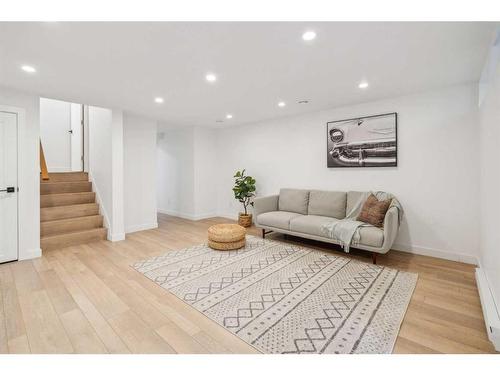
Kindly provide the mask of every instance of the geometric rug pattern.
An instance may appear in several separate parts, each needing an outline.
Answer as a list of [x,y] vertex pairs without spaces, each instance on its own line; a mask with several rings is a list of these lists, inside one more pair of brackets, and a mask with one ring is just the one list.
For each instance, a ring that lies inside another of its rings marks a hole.
[[233,251],[215,251],[204,244],[177,251],[170,251],[163,255],[136,263],[132,266],[144,275],[263,353],[323,354],[370,353],[391,353],[402,321],[417,281],[417,274],[399,271],[287,243],[247,235],[246,247]]

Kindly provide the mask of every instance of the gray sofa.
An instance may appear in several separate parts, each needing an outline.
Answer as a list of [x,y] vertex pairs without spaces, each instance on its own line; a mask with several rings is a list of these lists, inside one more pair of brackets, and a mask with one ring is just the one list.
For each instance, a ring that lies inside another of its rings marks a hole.
[[[254,216],[256,226],[262,229],[263,238],[271,231],[321,241],[339,244],[336,240],[329,237],[322,229],[323,224],[333,221],[343,219],[360,198],[362,192],[351,191],[347,192],[291,189],[281,189],[279,195],[256,198],[254,202]],[[376,264],[376,254],[384,254],[388,252],[393,244],[399,228],[397,208],[391,207],[386,214],[383,228],[372,226],[364,226],[359,228],[360,240],[354,247],[372,252],[373,263]]]

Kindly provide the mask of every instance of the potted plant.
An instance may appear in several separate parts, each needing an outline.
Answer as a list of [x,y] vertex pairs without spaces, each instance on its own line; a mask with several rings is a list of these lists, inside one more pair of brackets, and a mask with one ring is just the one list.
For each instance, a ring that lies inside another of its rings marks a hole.
[[244,227],[250,227],[252,224],[252,214],[248,213],[247,209],[250,204],[253,208],[254,203],[252,199],[255,195],[255,189],[256,191],[255,182],[256,182],[254,178],[250,176],[245,176],[245,168],[241,171],[237,171],[234,176],[235,180],[235,185],[232,190],[233,190],[235,198],[236,199],[243,204],[244,212],[240,212],[238,219],[238,224]]

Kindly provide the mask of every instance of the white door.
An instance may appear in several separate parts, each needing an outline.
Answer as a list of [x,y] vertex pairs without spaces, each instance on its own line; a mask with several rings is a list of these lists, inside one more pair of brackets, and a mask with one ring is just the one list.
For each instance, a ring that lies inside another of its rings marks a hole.
[[82,112],[82,105],[73,103],[71,103],[71,118],[70,122],[71,126],[71,167],[72,171],[83,171],[83,135]]
[[48,169],[49,172],[71,172],[71,103],[62,101],[44,98],[40,98],[40,126],[41,140]]
[[0,111],[0,263],[16,260],[18,259],[18,221],[17,162],[18,164],[17,155],[17,114]]

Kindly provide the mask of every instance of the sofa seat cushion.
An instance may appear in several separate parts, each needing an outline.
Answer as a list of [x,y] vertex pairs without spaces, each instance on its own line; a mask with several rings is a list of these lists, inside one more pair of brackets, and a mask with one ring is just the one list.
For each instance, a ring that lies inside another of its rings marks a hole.
[[359,228],[360,240],[360,244],[367,246],[378,247],[382,247],[384,239],[384,233],[382,229],[374,226],[364,226]]
[[346,215],[346,207],[347,195],[345,192],[331,191],[311,190],[309,196],[308,214],[312,215],[332,217],[338,219],[343,219]]
[[257,223],[260,225],[278,228],[288,230],[290,230],[290,221],[293,219],[304,215],[302,215],[292,212],[282,211],[273,211],[269,212],[263,213],[257,216]]
[[292,219],[290,223],[290,230],[302,233],[328,238],[328,234],[322,230],[323,225],[338,221],[337,219],[329,217],[324,216],[312,215],[305,215]]
[[307,215],[308,211],[309,191],[300,189],[281,189],[279,196],[279,211],[285,211],[292,212],[300,214]]
[[[290,220],[290,231],[302,233],[316,236],[329,238],[328,234],[322,230],[323,225],[338,221],[337,219],[329,217],[314,215],[300,215]],[[370,225],[368,226],[363,226],[359,228],[360,239],[359,243],[366,246],[379,247],[383,246],[384,234],[382,229]]]

